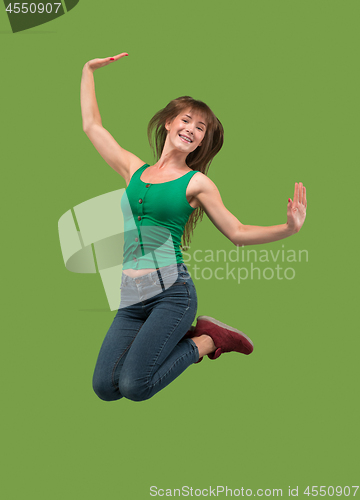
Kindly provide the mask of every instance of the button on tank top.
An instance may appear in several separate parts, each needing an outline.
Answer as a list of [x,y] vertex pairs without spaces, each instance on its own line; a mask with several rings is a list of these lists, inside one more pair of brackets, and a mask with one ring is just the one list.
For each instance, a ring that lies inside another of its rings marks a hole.
[[121,208],[124,218],[124,242],[123,269],[135,269],[156,268],[183,262],[183,258],[180,247],[182,234],[189,217],[194,210],[186,199],[186,191],[189,181],[197,171],[191,171],[176,179],[162,183],[154,184],[141,181],[140,177],[149,164],[145,164],[136,171],[131,178],[130,182],[121,199]]

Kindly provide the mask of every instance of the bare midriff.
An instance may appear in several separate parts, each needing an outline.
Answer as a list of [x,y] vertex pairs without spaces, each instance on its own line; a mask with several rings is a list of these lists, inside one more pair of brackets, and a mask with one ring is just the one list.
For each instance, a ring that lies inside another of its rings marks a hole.
[[138,269],[140,270],[132,269],[127,269],[123,271],[124,274],[132,278],[134,278],[156,271],[156,269],[154,268],[148,268],[144,269]]

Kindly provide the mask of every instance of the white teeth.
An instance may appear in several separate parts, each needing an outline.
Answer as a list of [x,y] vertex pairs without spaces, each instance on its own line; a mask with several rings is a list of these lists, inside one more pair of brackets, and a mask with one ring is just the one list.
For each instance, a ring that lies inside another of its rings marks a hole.
[[193,141],[191,140],[185,136],[180,135],[180,137],[184,139],[188,142],[190,143]]

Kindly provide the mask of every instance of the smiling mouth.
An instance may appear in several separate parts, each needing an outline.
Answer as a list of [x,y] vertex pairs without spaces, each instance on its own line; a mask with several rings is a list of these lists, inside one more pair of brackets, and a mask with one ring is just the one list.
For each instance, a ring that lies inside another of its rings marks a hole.
[[179,134],[179,136],[183,141],[188,143],[192,143],[193,141],[187,137]]

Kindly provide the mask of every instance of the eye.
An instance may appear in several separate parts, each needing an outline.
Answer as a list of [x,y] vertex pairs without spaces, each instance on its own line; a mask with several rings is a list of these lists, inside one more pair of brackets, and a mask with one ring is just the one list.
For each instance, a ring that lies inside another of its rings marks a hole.
[[186,123],[187,123],[187,120],[183,119],[181,120]]
[[196,127],[201,131],[203,131],[203,129],[199,127]]

